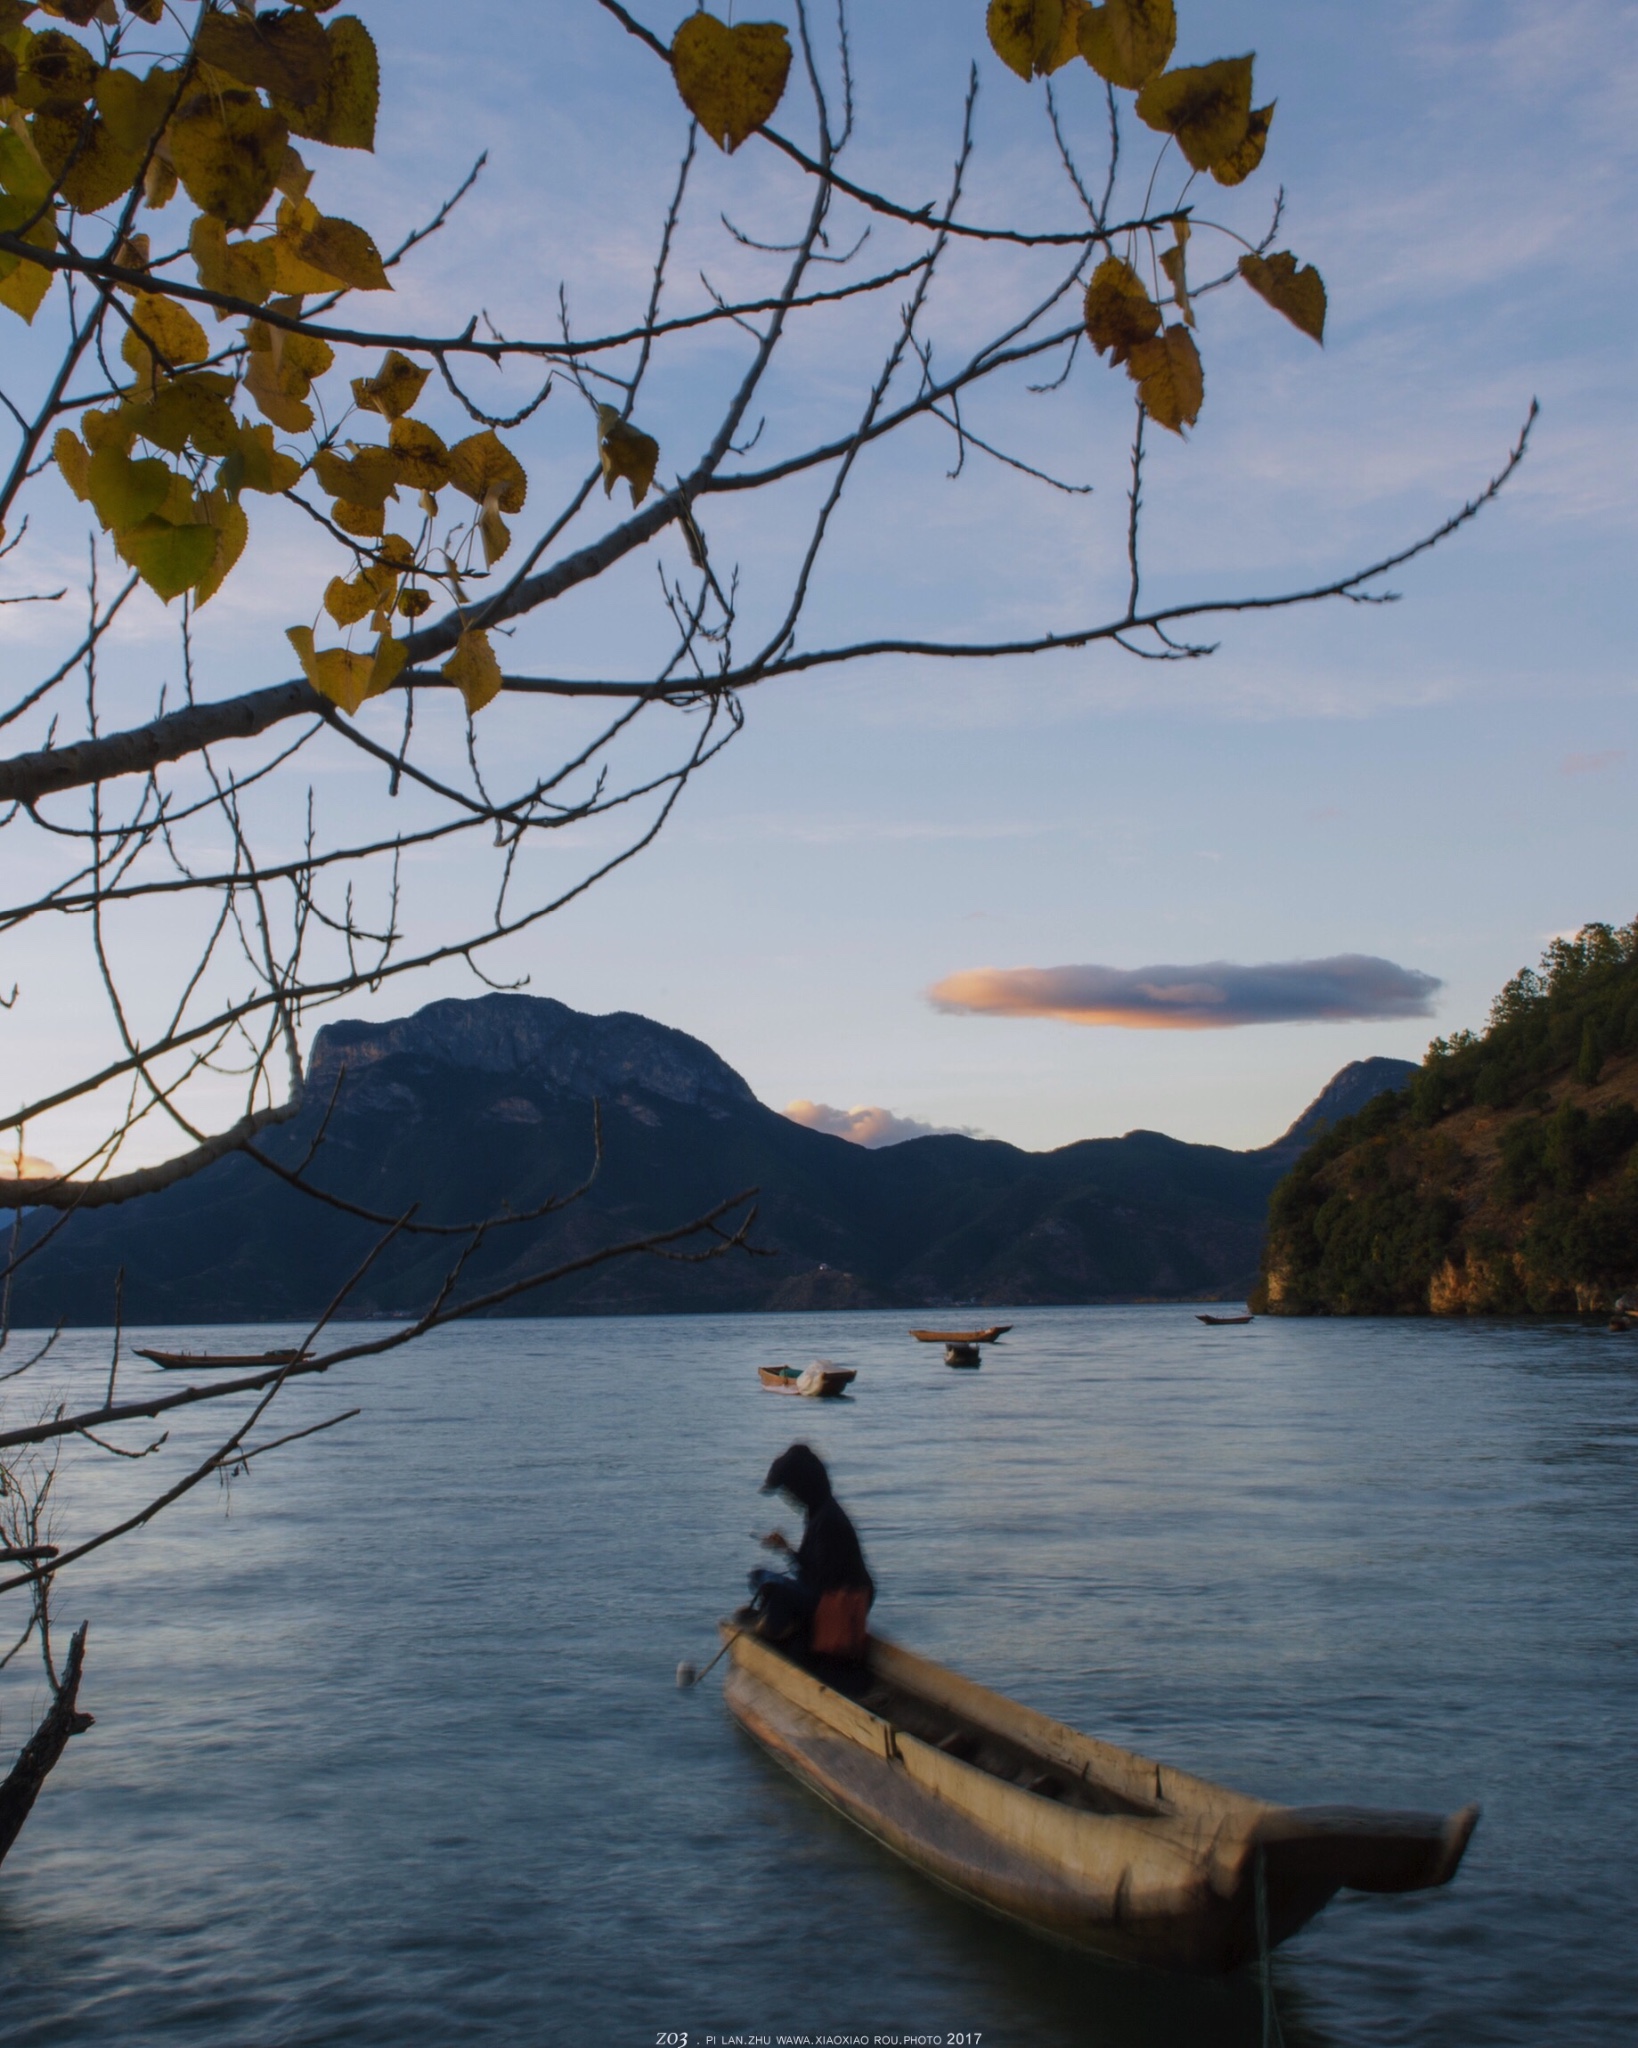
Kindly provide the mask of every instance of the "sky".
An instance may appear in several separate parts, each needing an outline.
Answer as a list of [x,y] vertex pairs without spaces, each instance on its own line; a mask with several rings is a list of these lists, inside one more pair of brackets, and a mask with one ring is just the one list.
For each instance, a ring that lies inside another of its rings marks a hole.
[[[1392,552],[1484,487],[1537,399],[1542,412],[1519,477],[1470,529],[1386,581],[1401,601],[1215,621],[1211,659],[1166,667],[1104,649],[966,667],[892,659],[776,683],[748,696],[746,729],[690,788],[658,846],[492,960],[488,969],[588,1011],[635,1010],[705,1039],[770,1103],[871,1143],[926,1127],[979,1131],[1037,1149],[1140,1127],[1233,1147],[1271,1141],[1345,1062],[1378,1054],[1418,1059],[1432,1034],[1481,1026],[1495,990],[1559,932],[1636,915],[1633,307],[1638,15],[1625,0],[1575,0],[1550,11],[1505,0],[1183,2],[1180,61],[1256,50],[1259,94],[1279,101],[1264,170],[1238,194],[1202,199],[1259,228],[1277,185],[1287,194],[1280,243],[1320,267],[1330,298],[1323,352],[1238,286],[1200,306],[1207,400],[1188,443],[1156,436],[1146,481],[1150,589],[1163,596],[1289,589]],[[357,0],[384,53],[382,147],[335,204],[392,239],[490,151],[480,188],[395,296],[393,319],[456,328],[480,306],[511,334],[550,326],[561,280],[588,323],[638,312],[684,121],[664,71],[591,0],[500,0],[479,10]],[[1058,401],[1002,392],[973,401],[974,426],[1094,491],[1064,498],[974,455],[953,481],[949,437],[922,431],[861,467],[815,590],[810,632],[1007,635],[1105,615],[1123,592],[1128,386],[1084,354]],[[986,51],[978,0],[902,0],[857,12],[859,139],[853,172],[920,203],[946,180],[969,64],[979,65],[978,160],[963,216],[1069,226],[1075,217],[1039,100]],[[279,528],[272,573],[201,615],[201,660],[222,689],[289,673],[290,581],[322,572],[310,538]],[[515,656],[568,673],[626,673],[643,657],[653,564],[520,631]],[[795,188],[756,138],[705,165],[683,252],[723,277],[768,276],[767,259],[722,252],[719,210],[771,235]],[[83,1048],[42,990],[96,1006],[72,933],[0,961],[27,998],[2,1020],[6,1067],[31,1087]],[[853,405],[884,311],[858,308],[797,346],[773,391],[769,446]],[[799,532],[800,495],[712,514],[713,560],[743,562],[751,618]],[[715,344],[652,383],[640,416],[669,453],[686,449],[734,361]],[[958,264],[937,314],[951,350],[1040,264],[1006,255]],[[526,436],[533,477],[583,456],[573,403],[556,395]],[[353,1014],[389,1015],[479,987],[455,968],[358,999]],[[452,864],[409,871],[436,921],[479,884]],[[171,657],[154,606],[124,652],[146,687]],[[542,746],[541,708],[502,706],[492,731],[506,749]],[[9,664],[47,649],[54,626],[13,613],[0,622]],[[40,528],[70,569],[83,542],[65,503]],[[384,802],[333,768],[336,802]],[[71,1148],[74,1131],[29,1133],[30,1152]],[[1069,120],[1092,135],[1088,72]],[[635,10],[668,37],[680,8]]]

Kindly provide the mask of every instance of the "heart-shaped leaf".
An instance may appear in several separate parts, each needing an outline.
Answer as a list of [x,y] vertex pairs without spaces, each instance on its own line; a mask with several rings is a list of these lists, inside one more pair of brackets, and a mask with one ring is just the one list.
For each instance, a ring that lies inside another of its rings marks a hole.
[[1253,58],[1249,55],[1165,72],[1151,78],[1138,95],[1135,112],[1152,129],[1175,136],[1188,162],[1198,171],[1207,171],[1244,148],[1250,130]]
[[1299,268],[1296,256],[1286,250],[1265,259],[1251,254],[1240,258],[1238,269],[1250,287],[1301,330],[1322,344],[1328,298],[1320,274],[1311,264]]
[[1138,90],[1167,62],[1176,40],[1176,20],[1173,0],[1107,0],[1105,5],[1088,9],[1079,22],[1079,48],[1087,63],[1110,84],[1129,89]]
[[703,10],[688,17],[676,31],[670,56],[678,92],[689,110],[717,145],[730,154],[773,115],[783,94],[792,56],[785,26],[775,23],[744,23],[731,27]]

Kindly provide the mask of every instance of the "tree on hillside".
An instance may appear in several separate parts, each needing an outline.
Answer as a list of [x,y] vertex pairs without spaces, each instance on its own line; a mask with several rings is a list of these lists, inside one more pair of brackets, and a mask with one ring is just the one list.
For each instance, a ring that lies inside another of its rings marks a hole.
[[[678,156],[655,205],[651,268],[627,318],[587,332],[572,276],[544,290],[531,334],[503,334],[476,308],[428,332],[378,311],[428,238],[482,200],[481,166],[389,248],[349,215],[349,171],[378,128],[378,55],[366,22],[317,0],[257,14],[253,0],[0,0],[0,288],[8,465],[0,496],[0,603],[12,625],[0,806],[10,881],[0,1032],[48,1017],[62,1065],[46,1074],[6,1062],[4,1204],[18,1221],[0,1284],[83,1209],[141,1198],[238,1151],[325,1202],[322,1143],[293,1171],[257,1142],[302,1106],[304,1030],[327,1007],[454,962],[486,979],[485,962],[653,844],[689,783],[741,729],[751,691],[784,678],[893,658],[943,665],[1105,646],[1138,660],[1192,662],[1215,615],[1384,598],[1380,577],[1456,532],[1506,483],[1525,443],[1478,496],[1418,538],[1306,588],[1149,601],[1142,544],[1145,452],[1155,431],[1184,435],[1205,402],[1199,339],[1213,297],[1249,288],[1317,343],[1327,307],[1319,272],[1280,245],[1281,199],[1245,201],[1274,120],[1245,57],[1178,65],[1172,0],[991,0],[942,195],[897,194],[849,176],[857,130],[848,20],[791,0],[788,25],[688,14],[671,35],[605,0],[609,65],[668,69]],[[1002,467],[1069,501],[1091,487],[988,425],[990,394],[1035,394],[1047,438],[1056,394],[1088,378],[1132,414],[1122,600],[1109,615],[1003,637],[915,615],[853,640],[810,631],[830,546],[860,503],[860,469],[884,443],[936,435],[940,475]],[[500,1303],[461,1289],[463,1266],[508,1216],[431,1223],[415,1213],[374,1217],[381,1236],[434,1231],[450,1240],[449,1275],[411,1327],[353,1343],[328,1334],[346,1289],[290,1360],[161,1396],[120,1386],[121,1343],[94,1397],[52,1387],[50,1339],[24,1354],[0,1311],[0,1498],[20,1639],[43,1650],[57,1717],[31,1772],[73,1731],[83,1634],[59,1674],[50,1637],[50,1591],[65,1567],[273,1445],[264,1422],[290,1383]],[[1045,126],[1040,219],[996,219],[971,204],[979,89],[1036,94]],[[99,1520],[69,1484],[85,1460],[159,1449],[108,1435],[206,1402],[232,1418],[132,1511]],[[246,687],[199,621],[226,583],[287,595],[286,677]],[[513,635],[597,587],[607,645],[648,651],[604,672],[513,659]],[[744,1197],[659,1237],[595,1254],[714,1258],[746,1245]],[[719,396],[663,448],[646,425],[656,393],[710,390]],[[754,580],[719,537],[747,498],[760,507]],[[707,162],[721,151],[736,200],[714,219]],[[65,532],[87,544],[83,589],[68,595]],[[335,788],[365,771],[378,792],[362,805]],[[681,254],[709,240],[711,269],[689,278]],[[304,582],[312,542],[331,551],[331,573]]]

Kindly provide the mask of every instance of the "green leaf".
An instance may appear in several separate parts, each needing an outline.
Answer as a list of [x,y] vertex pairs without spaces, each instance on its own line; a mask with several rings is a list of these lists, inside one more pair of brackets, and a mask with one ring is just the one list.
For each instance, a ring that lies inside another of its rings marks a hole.
[[191,588],[213,568],[217,550],[217,532],[209,525],[174,525],[156,516],[118,534],[115,542],[119,552],[166,603]]
[[87,494],[103,528],[119,534],[147,519],[165,503],[174,474],[166,463],[156,458],[133,460],[115,445],[106,445],[92,454],[86,477]]

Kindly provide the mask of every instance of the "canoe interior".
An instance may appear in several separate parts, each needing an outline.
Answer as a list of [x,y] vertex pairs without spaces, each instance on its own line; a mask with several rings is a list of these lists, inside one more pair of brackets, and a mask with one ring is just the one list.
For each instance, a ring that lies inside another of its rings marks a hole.
[[726,1623],[733,1659],[726,1696],[734,1716],[781,1764],[878,1840],[947,1887],[1052,1937],[1149,1966],[1212,1973],[1233,1969],[1256,1954],[1255,1881],[1262,1863],[1272,1945],[1290,1937],[1343,1888],[1400,1892],[1446,1883],[1459,1864],[1478,1815],[1475,1807],[1451,1816],[1345,1808],[1283,1808],[1172,1769],[1133,1751],[1089,1737],[875,1636],[862,1665],[793,1658],[738,1630]]
[[764,1386],[779,1392],[823,1398],[839,1398],[857,1376],[856,1368],[826,1368],[818,1377],[817,1383],[804,1388],[801,1383],[805,1369],[785,1365],[785,1367],[758,1367],[758,1378]]

